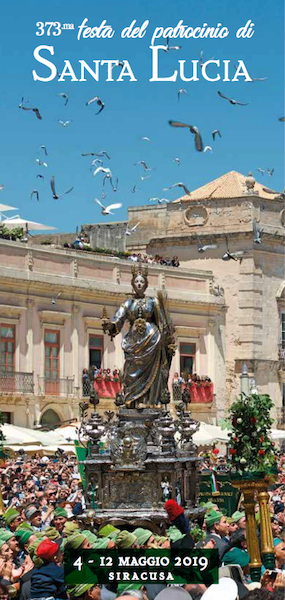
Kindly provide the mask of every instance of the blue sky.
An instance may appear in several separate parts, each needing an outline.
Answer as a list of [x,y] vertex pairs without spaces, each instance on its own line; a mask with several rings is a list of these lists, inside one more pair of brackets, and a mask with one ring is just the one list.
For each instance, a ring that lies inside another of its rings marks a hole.
[[[284,2],[266,0],[215,1],[206,0],[202,3],[180,0],[174,2],[169,0],[96,3],[84,0],[50,1],[44,4],[31,0],[2,2],[0,10],[1,68],[0,116],[1,128],[1,164],[0,181],[5,187],[0,193],[0,202],[18,207],[22,217],[52,225],[62,232],[74,231],[77,225],[105,220],[93,198],[101,198],[102,189],[107,193],[106,203],[122,202],[124,207],[116,212],[115,220],[126,220],[128,206],[146,204],[149,198],[167,196],[171,201],[179,196],[176,189],[165,194],[161,189],[181,180],[192,190],[232,169],[246,174],[251,170],[259,181],[277,190],[284,189],[284,124],[277,120],[284,114]],[[205,59],[231,60],[230,73],[234,75],[233,65],[239,59],[244,61],[251,76],[269,78],[264,82],[207,82],[200,77],[199,82],[150,82],[152,57],[149,47],[154,27],[176,26],[181,18],[188,26],[197,27],[205,22],[214,27],[219,22],[228,27],[230,34],[226,39],[178,39],[172,42],[183,46],[179,52],[159,53],[160,75],[171,76],[180,59],[186,61],[186,75],[191,68],[191,60],[198,59],[203,49]],[[33,58],[34,49],[41,44],[54,46],[54,58],[47,52],[42,54],[62,71],[65,59],[69,59],[75,71],[79,74],[79,59],[84,60],[92,66],[92,60],[117,59],[128,60],[136,77],[137,82],[106,82],[106,67],[101,67],[100,81],[96,82],[87,74],[87,82],[58,82],[57,78],[47,83],[32,80],[33,68],[44,77],[51,72]],[[101,174],[93,178],[90,169],[91,159],[81,157],[82,152],[98,152],[103,149],[110,153],[111,159],[103,161],[119,179],[118,191],[114,194],[107,180],[104,189]],[[112,39],[77,39],[77,30],[85,17],[91,26],[99,26],[104,19],[116,31]],[[168,124],[169,119],[179,120],[199,127],[205,144],[213,146],[213,154],[195,152],[193,136],[186,130],[172,129]],[[46,22],[74,23],[75,31],[63,31],[60,36],[36,36],[37,21]],[[121,39],[120,33],[134,18],[140,26],[146,19],[150,21],[146,35],[141,39]],[[255,33],[251,39],[237,39],[234,33],[250,19],[255,23]],[[34,113],[18,109],[22,96],[39,109],[43,118],[39,122]],[[52,197],[49,180],[54,174],[58,194],[73,186],[73,192],[56,201]],[[105,109],[97,117],[95,104],[85,107],[86,100],[98,94],[105,103]],[[246,107],[233,106],[218,97],[218,89],[228,96],[250,104]],[[143,168],[133,164],[143,159],[152,167],[151,178],[142,182]],[[259,167],[275,169],[273,177],[263,176],[255,170]],[[217,128],[222,132],[222,138],[213,143],[210,131]],[[189,95],[176,100],[178,88],[186,88]],[[35,161],[38,157],[48,162],[48,168],[38,167]],[[68,128],[62,128],[57,119],[73,120]],[[69,94],[67,107],[57,94],[62,92]],[[29,198],[33,189],[39,190],[40,201]],[[48,157],[38,150],[43,143],[47,147]],[[180,168],[173,162],[174,156],[181,159]],[[135,195],[130,192],[135,183],[139,191]],[[141,141],[142,136],[151,137],[151,142]],[[45,176],[44,180],[35,177],[39,173]]]

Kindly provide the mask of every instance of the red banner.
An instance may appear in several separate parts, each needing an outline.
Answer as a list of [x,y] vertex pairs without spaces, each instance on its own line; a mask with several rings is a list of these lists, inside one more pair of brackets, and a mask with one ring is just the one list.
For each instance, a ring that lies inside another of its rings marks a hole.
[[[213,383],[207,384],[209,385],[201,384],[203,385],[198,385],[194,382],[192,382],[192,384],[189,389],[190,389],[190,395],[192,404],[193,403],[209,403],[213,402],[214,398],[214,387]],[[184,390],[186,386],[185,384],[181,386],[183,390]]]
[[120,382],[110,381],[104,379],[100,380],[96,379],[95,381],[94,379],[94,388],[98,393],[100,397],[105,398],[115,398],[117,393],[121,391],[121,384]]

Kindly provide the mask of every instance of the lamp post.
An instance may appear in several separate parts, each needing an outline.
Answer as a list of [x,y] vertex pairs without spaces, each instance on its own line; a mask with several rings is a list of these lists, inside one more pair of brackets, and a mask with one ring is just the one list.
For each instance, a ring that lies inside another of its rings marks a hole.
[[244,395],[248,396],[250,392],[249,383],[249,377],[246,364],[245,362],[242,367],[242,369],[240,377],[240,388],[241,394],[246,394]]

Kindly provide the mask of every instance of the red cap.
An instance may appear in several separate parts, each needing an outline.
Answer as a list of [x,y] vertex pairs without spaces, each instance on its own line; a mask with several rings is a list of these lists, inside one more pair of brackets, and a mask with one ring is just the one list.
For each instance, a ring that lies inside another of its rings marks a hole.
[[47,561],[51,561],[55,555],[58,551],[59,545],[49,539],[44,539],[39,545],[37,549],[37,557],[39,557]]
[[173,500],[168,500],[165,504],[165,510],[167,511],[170,521],[171,521],[175,520],[178,516],[184,513],[184,510],[175,500],[171,499]]

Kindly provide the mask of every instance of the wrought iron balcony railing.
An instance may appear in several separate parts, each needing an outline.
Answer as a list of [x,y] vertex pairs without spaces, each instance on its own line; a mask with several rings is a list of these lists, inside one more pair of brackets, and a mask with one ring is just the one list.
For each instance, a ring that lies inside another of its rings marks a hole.
[[49,378],[45,376],[38,376],[39,391],[39,395],[58,396],[77,396],[77,389],[74,385],[74,378],[67,377],[65,378]]
[[0,368],[0,393],[33,394],[34,390],[34,377],[33,373],[19,372],[14,371],[9,373],[6,369]]

